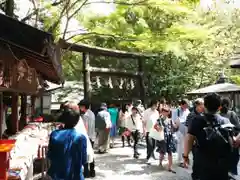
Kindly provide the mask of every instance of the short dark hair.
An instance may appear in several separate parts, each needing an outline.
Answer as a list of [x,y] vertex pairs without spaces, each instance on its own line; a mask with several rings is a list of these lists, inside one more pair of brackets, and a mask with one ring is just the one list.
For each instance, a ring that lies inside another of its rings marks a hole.
[[157,105],[159,101],[157,100],[151,100],[150,105],[151,108],[153,105]]
[[186,99],[181,99],[179,103],[181,105],[189,104],[189,101]]
[[90,105],[89,101],[82,99],[84,100],[81,100],[78,104],[78,106],[85,106],[86,109],[89,109]]
[[60,110],[62,110],[66,107],[65,106],[68,102],[69,101],[64,101],[66,102],[61,103],[60,108]]
[[214,113],[217,112],[219,107],[220,107],[221,103],[221,96],[219,94],[215,93],[211,93],[207,94],[204,98],[204,104],[205,108],[209,111],[208,112]]
[[77,124],[79,120],[80,115],[79,111],[70,107],[66,106],[65,106],[64,110],[60,116],[58,121],[63,123],[64,125],[65,123],[65,128],[69,129],[74,128]]
[[222,108],[221,109],[221,113],[226,114],[228,111],[230,107],[231,103],[230,99],[226,97],[223,97],[221,100],[221,104]]
[[167,103],[165,98],[161,98],[159,102],[162,104],[166,104]]
[[122,112],[125,113],[127,110],[126,105],[127,107],[127,104],[123,104],[121,107]]
[[134,106],[133,106],[131,110],[134,110],[138,111],[138,108]]

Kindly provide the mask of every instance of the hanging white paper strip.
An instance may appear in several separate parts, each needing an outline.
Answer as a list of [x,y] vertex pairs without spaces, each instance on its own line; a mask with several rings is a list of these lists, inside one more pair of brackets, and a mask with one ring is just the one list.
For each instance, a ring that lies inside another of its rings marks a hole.
[[133,79],[130,80],[131,89],[135,89],[133,88],[135,87]]
[[112,89],[113,87],[112,80],[110,76],[108,82],[110,88]]
[[120,80],[120,83],[119,88],[122,89],[123,89],[123,87],[124,81],[122,77]]
[[100,81],[100,77],[98,75],[96,78],[97,87],[100,88],[102,86]]

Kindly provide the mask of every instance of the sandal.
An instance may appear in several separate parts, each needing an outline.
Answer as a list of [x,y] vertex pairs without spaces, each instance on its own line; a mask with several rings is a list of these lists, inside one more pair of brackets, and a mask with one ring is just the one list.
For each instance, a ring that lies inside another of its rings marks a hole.
[[170,173],[176,174],[176,171],[172,170],[173,169],[168,169],[168,172],[172,172]]
[[162,164],[163,163],[159,163],[159,166],[162,171],[164,168]]
[[182,168],[186,168],[185,167],[184,163],[180,163],[178,166]]

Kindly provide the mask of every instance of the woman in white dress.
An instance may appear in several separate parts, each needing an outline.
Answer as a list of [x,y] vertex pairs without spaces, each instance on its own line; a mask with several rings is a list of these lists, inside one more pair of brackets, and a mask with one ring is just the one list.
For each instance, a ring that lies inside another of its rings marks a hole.
[[120,126],[119,131],[119,135],[121,135],[122,143],[122,147],[125,147],[125,140],[127,139],[128,146],[130,147],[131,145],[131,134],[127,134],[126,132],[127,130],[127,126],[126,128],[128,117],[130,114],[127,108],[127,105],[123,105],[123,106],[119,113],[119,124]]

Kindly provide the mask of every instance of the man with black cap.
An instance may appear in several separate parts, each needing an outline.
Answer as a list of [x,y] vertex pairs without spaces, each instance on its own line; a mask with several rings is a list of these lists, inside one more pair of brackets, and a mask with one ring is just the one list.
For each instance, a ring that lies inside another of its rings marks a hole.
[[99,153],[106,153],[109,148],[110,138],[110,137],[111,119],[110,114],[107,110],[107,106],[106,103],[102,103],[100,107],[100,111],[98,113],[96,117],[96,120],[95,125],[98,132],[98,143]]

